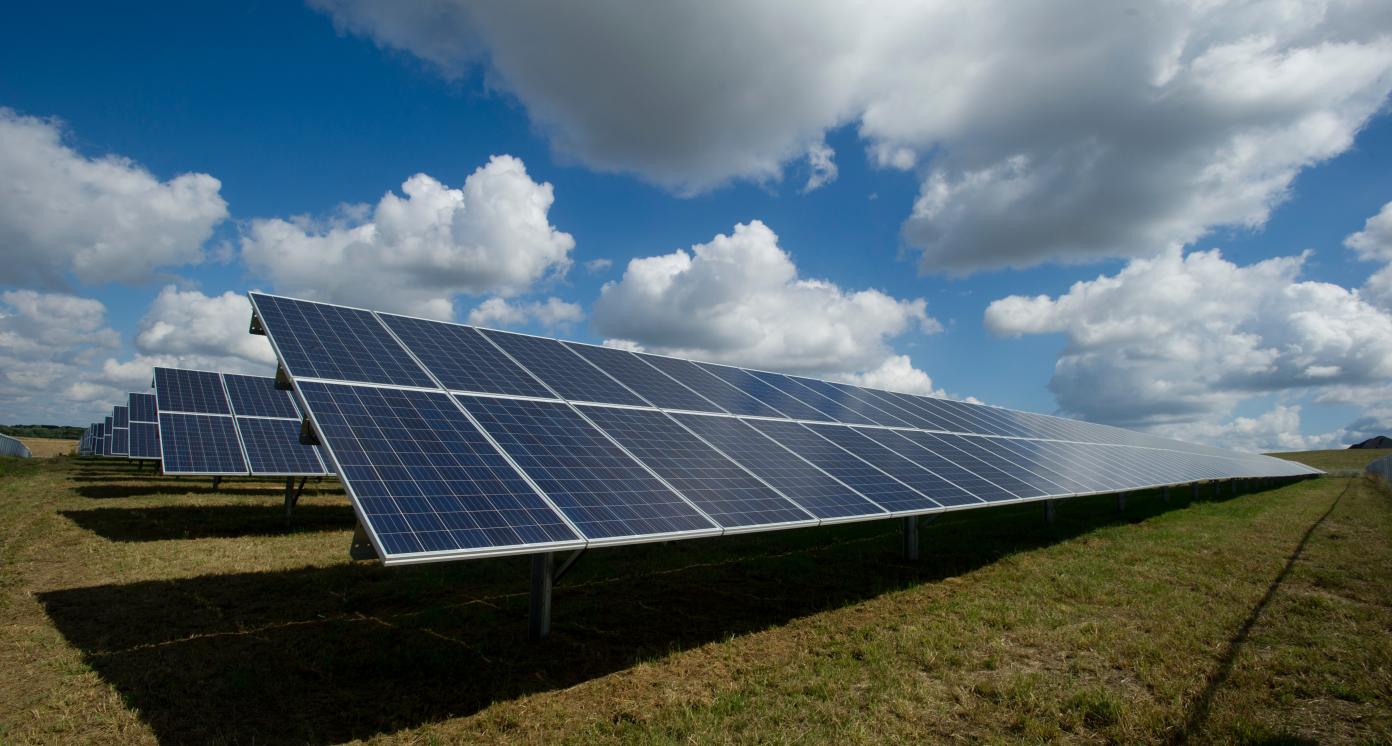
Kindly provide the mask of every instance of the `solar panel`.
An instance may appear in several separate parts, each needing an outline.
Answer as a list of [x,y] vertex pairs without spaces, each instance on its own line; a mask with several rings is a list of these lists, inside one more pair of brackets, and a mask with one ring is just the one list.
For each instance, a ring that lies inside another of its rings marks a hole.
[[133,393],[128,395],[129,413],[129,419],[133,422],[157,422],[157,399],[155,394],[147,393]]
[[786,524],[814,524],[816,519],[680,426],[674,419],[659,411],[590,406],[581,408],[586,416],[724,528],[768,527]]
[[568,404],[527,400],[458,396],[460,402],[522,470],[579,529],[590,540],[645,537],[668,538],[677,533],[719,533],[718,527],[600,432]]
[[113,456],[115,455],[112,449],[113,431],[113,417],[108,416],[104,418],[103,440],[102,453],[105,456]]
[[253,293],[250,297],[255,311],[273,342],[287,370],[294,376],[432,388],[434,384],[371,312],[361,310]]
[[274,378],[231,374],[222,374],[231,402],[232,412],[239,416],[249,416],[293,419],[298,420],[300,416],[293,403],[288,391],[276,388]]
[[214,372],[156,367],[154,371],[154,381],[159,413],[173,412],[210,414],[231,414],[220,374]]
[[236,427],[245,450],[249,472],[254,475],[271,476],[299,476],[318,475],[326,473],[314,446],[302,444],[299,439],[301,424],[299,420],[249,417],[236,417]]
[[641,396],[654,406],[667,409],[709,412],[724,412],[720,407],[648,364],[629,351],[566,342],[566,346]]
[[380,319],[447,389],[457,391],[491,393],[549,398],[554,395],[472,327],[380,313]]
[[113,426],[117,428],[127,428],[129,424],[128,406],[118,405],[113,408]]
[[231,416],[175,413],[161,411],[159,416],[162,469],[165,474],[206,475],[245,474],[248,470]]
[[619,383],[585,361],[558,341],[491,330],[482,330],[483,334],[495,343],[520,364],[562,397],[570,400],[632,405],[647,404]]
[[384,562],[397,563],[466,556],[546,551],[583,546],[584,542],[565,520],[521,477],[445,393],[299,381],[298,386],[320,436],[346,484],[350,485],[359,517]]
[[[337,466],[360,520],[381,556],[389,564],[461,557],[550,551],[593,543],[612,544],[903,515],[1239,475],[1302,473],[1303,467],[1028,413],[790,376],[253,294],[254,309],[323,446],[323,461]],[[274,399],[267,383],[249,394],[227,377],[234,412],[253,463],[257,461],[254,427],[283,439],[292,436],[294,398]],[[243,407],[279,417],[248,424]]]
[[810,513],[823,520],[851,518],[886,517],[887,511],[793,452],[781,447],[743,421],[732,417],[678,414],[674,416],[680,423]]
[[784,418],[783,414],[723,381],[694,363],[686,360],[638,353],[634,353],[637,357],[726,411],[734,414]]
[[131,458],[142,459],[157,459],[161,457],[159,441],[159,425],[154,422],[132,422],[129,431],[129,454]]
[[120,456],[128,455],[128,428],[113,428],[112,441],[112,454]]
[[836,421],[827,414],[808,405],[767,382],[749,371],[737,368],[707,363],[696,363],[703,369],[735,388],[767,405],[785,417],[803,420]]

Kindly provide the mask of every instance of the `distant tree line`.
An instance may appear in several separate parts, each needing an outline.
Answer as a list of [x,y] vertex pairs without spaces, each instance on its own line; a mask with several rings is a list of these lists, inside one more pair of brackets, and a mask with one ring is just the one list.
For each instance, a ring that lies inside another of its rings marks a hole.
[[14,437],[26,437],[76,440],[81,438],[84,432],[84,428],[72,426],[38,425],[0,425],[0,433]]

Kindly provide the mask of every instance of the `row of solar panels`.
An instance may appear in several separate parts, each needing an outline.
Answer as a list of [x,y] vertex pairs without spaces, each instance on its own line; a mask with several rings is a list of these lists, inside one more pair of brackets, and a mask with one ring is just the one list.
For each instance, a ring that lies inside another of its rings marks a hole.
[[199,475],[314,476],[330,474],[317,447],[299,442],[302,415],[291,393],[277,388],[272,378],[170,368],[155,368],[153,383],[155,393],[130,393],[127,405],[118,405],[103,422],[91,424],[79,445],[80,454],[159,460],[165,475]]
[[984,406],[264,295],[252,293],[253,331],[268,334],[286,380],[297,390],[326,455],[336,467],[379,558],[394,563],[540,551],[872,519],[1215,479],[1303,475],[1314,470],[1281,460],[1202,447],[1102,426]]

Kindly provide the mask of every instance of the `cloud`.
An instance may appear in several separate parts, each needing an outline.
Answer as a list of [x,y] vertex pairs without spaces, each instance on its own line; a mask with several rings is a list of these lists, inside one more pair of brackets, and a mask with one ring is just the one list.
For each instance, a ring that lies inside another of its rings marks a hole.
[[251,308],[247,297],[230,291],[216,296],[208,296],[196,290],[181,290],[171,285],[163,288],[142,318],[135,340],[136,349],[143,354],[172,357],[184,360],[204,360],[220,371],[229,365],[249,365],[265,376],[275,369],[275,358],[267,337],[249,334]]
[[935,334],[942,326],[926,313],[925,300],[899,300],[877,290],[846,291],[827,281],[801,278],[790,256],[778,245],[776,233],[756,220],[690,249],[631,260],[620,280],[605,284],[593,309],[593,327],[607,339],[606,344],[716,362],[807,374],[843,377],[854,375],[877,376],[919,389],[932,388],[929,379],[891,351],[889,340],[912,331]]
[[802,191],[806,193],[813,191],[835,180],[838,176],[839,171],[834,159],[835,151],[823,142],[815,144],[809,148],[807,155],[810,172],[809,177]]
[[812,156],[810,188],[820,184],[816,156],[831,130],[852,125],[875,165],[916,171],[923,185],[902,230],[924,270],[953,272],[1112,256],[1141,256],[1192,242],[1217,226],[1258,227],[1286,196],[1298,171],[1348,150],[1358,130],[1381,108],[1392,85],[1392,5],[1357,1],[1263,6],[1193,1],[1134,7],[1078,1],[1024,4],[1001,0],[965,3],[876,2],[869,6],[821,0],[799,4],[797,13],[763,3],[628,4],[465,3],[459,0],[313,0],[341,29],[417,55],[451,78],[482,69],[490,86],[516,96],[557,151],[599,170],[630,172],[682,194],[710,190],[736,178],[758,182],[781,179],[787,164]]
[[1219,420],[1244,399],[1271,392],[1312,392],[1328,387],[1377,385],[1392,379],[1392,316],[1372,306],[1357,293],[1335,285],[1298,279],[1307,255],[1275,258],[1242,267],[1224,259],[1218,250],[1184,254],[1173,248],[1152,259],[1134,260],[1118,274],[1076,283],[1059,298],[1012,296],[992,302],[984,314],[987,328],[1000,336],[1060,333],[1068,340],[1049,383],[1063,411],[1086,419],[1132,427]]
[[119,347],[119,335],[105,324],[105,306],[98,300],[65,294],[21,290],[0,293],[0,408],[9,423],[48,423],[69,421],[76,403],[95,401],[112,392],[108,388],[86,386],[83,381],[102,356]]
[[1368,219],[1365,223],[1363,230],[1349,235],[1343,243],[1348,247],[1356,251],[1361,260],[1392,262],[1392,201],[1382,207],[1378,214]]
[[116,155],[88,159],[63,143],[63,130],[58,122],[20,115],[0,107],[0,261],[5,265],[4,284],[51,289],[66,288],[70,276],[85,284],[146,282],[156,268],[196,263],[202,260],[202,246],[228,213],[217,179],[202,173],[182,174],[163,182],[132,160]]
[[548,223],[548,212],[554,200],[551,184],[532,181],[521,160],[501,154],[470,175],[459,189],[451,188],[424,173],[412,176],[402,184],[403,197],[387,192],[375,206],[359,205],[346,208],[339,217],[327,221],[270,219],[253,220],[241,241],[242,257],[252,270],[270,280],[280,292],[313,299],[342,302],[440,319],[454,318],[453,299],[458,294],[495,294],[506,297],[524,291],[545,278],[566,273],[574,240]]
[[890,355],[878,367],[859,373],[845,374],[839,377],[844,382],[871,388],[928,396],[945,397],[946,393],[940,389],[934,387],[932,380],[926,373],[913,367],[912,362],[907,355]]
[[1159,434],[1183,440],[1206,443],[1227,449],[1255,453],[1285,451],[1297,451],[1339,448],[1351,442],[1343,431],[1305,436],[1301,431],[1301,407],[1293,405],[1277,405],[1271,410],[1256,417],[1237,417],[1227,422],[1203,421],[1181,425],[1162,426],[1154,429]]
[[598,258],[584,262],[584,268],[591,273],[598,273],[606,271],[612,267],[613,261],[607,258]]
[[572,325],[583,319],[584,313],[579,305],[563,301],[553,296],[543,302],[511,303],[501,298],[490,298],[471,311],[467,322],[474,325],[497,328],[510,328],[521,327],[534,322],[548,329],[564,328]]

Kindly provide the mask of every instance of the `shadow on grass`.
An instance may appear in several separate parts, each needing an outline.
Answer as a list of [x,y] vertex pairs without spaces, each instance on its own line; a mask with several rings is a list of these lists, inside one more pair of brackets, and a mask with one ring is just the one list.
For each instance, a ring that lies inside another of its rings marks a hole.
[[59,511],[61,515],[81,527],[111,541],[132,542],[287,534],[301,532],[351,530],[356,523],[352,509],[346,501],[341,505],[298,505],[287,528],[282,504],[215,505],[199,506],[184,505],[141,508],[107,508]]
[[1188,504],[1187,496],[1167,503],[1136,495],[1124,516],[1115,514],[1111,497],[1079,498],[1061,504],[1056,524],[1044,524],[1039,504],[952,513],[923,527],[921,561],[901,560],[897,521],[591,551],[555,589],[553,634],[541,644],[526,640],[528,558],[518,557],[389,569],[363,564],[267,573],[243,573],[49,591],[37,596],[56,626],[164,742],[329,743],[387,733],[476,712],[495,702],[578,684],[677,651],[770,627],[912,586],[965,573],[1016,552],[1033,549],[1125,520],[1139,520]]

